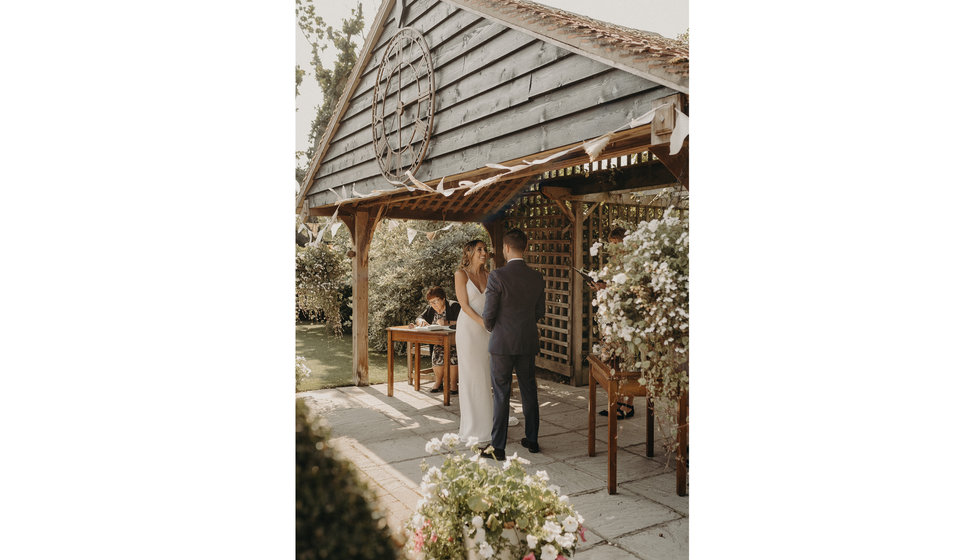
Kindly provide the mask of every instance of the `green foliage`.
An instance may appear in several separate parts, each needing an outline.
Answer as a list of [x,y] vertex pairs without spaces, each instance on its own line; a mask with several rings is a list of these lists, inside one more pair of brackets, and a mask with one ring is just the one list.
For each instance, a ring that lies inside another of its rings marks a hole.
[[355,559],[396,559],[396,551],[383,515],[373,504],[374,496],[359,478],[355,469],[328,445],[329,431],[316,423],[302,399],[296,401],[296,559],[303,560],[334,558]]
[[343,331],[344,319],[342,310],[346,303],[345,294],[350,294],[351,270],[350,261],[340,250],[331,244],[322,243],[297,249],[296,269],[297,316],[302,313],[310,320],[326,323],[338,337]]
[[[318,107],[308,137],[310,144],[306,152],[297,152],[297,160],[301,153],[306,156],[306,161],[311,162],[314,156],[317,144],[330,120],[358,57],[358,45],[354,39],[362,34],[365,24],[361,2],[351,12],[351,17],[343,20],[339,31],[330,26],[326,26],[324,21],[317,13],[312,0],[296,0],[296,13],[298,26],[311,47],[313,74],[322,93],[322,102]],[[324,66],[320,54],[331,45],[339,51],[332,70]],[[296,173],[298,181],[302,181],[306,169],[298,165]],[[297,91],[302,78],[301,72],[306,73],[297,66]]]
[[[483,558],[501,557],[507,548],[513,558],[524,558],[531,552],[538,558],[555,558],[560,554],[570,558],[584,533],[583,519],[572,507],[567,496],[561,495],[559,486],[548,484],[550,476],[544,471],[538,471],[531,477],[523,467],[530,462],[514,454],[500,464],[480,457],[475,437],[464,444],[455,433],[447,433],[441,439],[433,438],[425,445],[428,453],[441,453],[445,458],[440,467],[429,467],[424,459],[421,464],[424,474],[420,488],[422,497],[413,516],[405,526],[413,536],[406,544],[406,549],[422,553],[424,558],[464,558],[464,535],[472,540]],[[506,529],[516,532],[516,540],[509,539]],[[466,445],[473,455],[466,453]]]
[[480,224],[456,223],[447,231],[439,231],[431,241],[421,232],[408,244],[407,227],[423,232],[435,231],[450,222],[410,221],[406,222],[384,220],[376,228],[370,250],[369,275],[369,347],[379,351],[387,351],[386,327],[409,323],[423,311],[427,304],[424,296],[429,287],[437,284],[445,290],[449,299],[456,300],[454,285],[454,273],[461,261],[463,244],[474,239],[481,239],[490,246],[488,233]]

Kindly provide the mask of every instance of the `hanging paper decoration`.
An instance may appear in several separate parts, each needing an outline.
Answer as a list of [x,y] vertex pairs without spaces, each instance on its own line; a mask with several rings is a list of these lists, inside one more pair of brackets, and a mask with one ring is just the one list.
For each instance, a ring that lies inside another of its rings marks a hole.
[[408,241],[409,245],[411,244],[418,232],[418,231],[410,227],[407,228]]
[[689,117],[675,107],[676,117],[676,122],[670,138],[670,146],[669,155],[676,155],[682,148],[684,139],[689,135]]
[[336,236],[336,233],[342,224],[342,222],[338,221],[332,225],[330,229],[332,238]]
[[594,162],[602,151],[608,144],[612,138],[612,133],[607,133],[599,137],[583,144],[584,149],[589,156],[590,162]]
[[322,228],[319,232],[313,244],[315,246],[319,245],[325,232],[326,232],[326,228]]

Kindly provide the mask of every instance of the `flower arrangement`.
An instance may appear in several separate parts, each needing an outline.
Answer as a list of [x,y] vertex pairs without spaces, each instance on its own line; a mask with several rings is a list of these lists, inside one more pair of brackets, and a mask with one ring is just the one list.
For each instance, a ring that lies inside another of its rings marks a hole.
[[[673,403],[688,387],[688,373],[682,366],[688,359],[689,327],[689,302],[688,219],[673,216],[673,207],[666,209],[661,220],[641,221],[633,231],[628,231],[622,243],[606,245],[607,265],[597,272],[591,273],[593,280],[606,282],[606,288],[597,291],[593,303],[597,308],[600,342],[592,350],[614,370],[641,372],[640,381],[651,394]],[[674,428],[684,419],[677,419],[675,410],[671,412]],[[590,250],[594,257],[602,246],[597,242]],[[670,448],[676,447],[676,441],[669,441]]]
[[[527,473],[524,466],[530,462],[515,453],[500,464],[481,457],[474,437],[463,446],[457,434],[447,433],[440,439],[435,437],[426,444],[426,452],[443,454],[445,459],[441,467],[430,467],[422,460],[423,478],[421,488],[423,496],[406,528],[412,537],[405,546],[410,557],[430,559],[469,558],[509,558],[525,560],[564,560],[571,556],[580,540],[584,541],[583,519],[571,506],[567,496],[561,495],[559,486],[550,485],[546,471],[538,471],[532,476]],[[465,454],[467,446],[473,455]]]

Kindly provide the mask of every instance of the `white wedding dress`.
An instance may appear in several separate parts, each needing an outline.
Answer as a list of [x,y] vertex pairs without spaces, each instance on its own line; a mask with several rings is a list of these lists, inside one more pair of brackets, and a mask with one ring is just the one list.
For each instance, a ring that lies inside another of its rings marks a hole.
[[[490,333],[465,312],[461,312],[457,320],[456,344],[458,360],[460,419],[459,436],[464,443],[471,437],[476,437],[481,444],[490,442],[493,417],[493,404],[492,400],[489,345]],[[467,279],[466,288],[470,307],[482,316],[485,302],[485,297],[471,280]]]

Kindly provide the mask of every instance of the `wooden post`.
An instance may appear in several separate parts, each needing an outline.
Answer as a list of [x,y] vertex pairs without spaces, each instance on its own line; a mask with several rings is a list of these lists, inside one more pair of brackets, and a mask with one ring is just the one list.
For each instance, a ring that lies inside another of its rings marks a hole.
[[498,219],[492,222],[488,222],[482,224],[487,231],[491,240],[494,262],[494,268],[502,268],[506,263],[503,254],[503,244],[502,239],[504,234],[502,221]]
[[688,425],[687,421],[688,413],[688,392],[684,391],[680,396],[678,407],[678,447],[676,455],[677,460],[676,481],[676,490],[678,496],[687,496],[687,469]]
[[[583,278],[574,271],[568,271],[571,284],[569,319],[568,327],[569,334],[568,358],[570,369],[572,386],[581,386],[587,382],[586,377],[589,373],[582,368],[583,357],[582,350],[583,328]],[[576,268],[581,269],[583,264],[583,221],[582,202],[571,202],[571,265]]]
[[368,210],[357,209],[352,217],[341,217],[350,230],[354,246],[352,264],[353,304],[353,380],[356,386],[365,386],[369,384],[368,337],[368,258],[371,238],[380,213],[372,217]]

